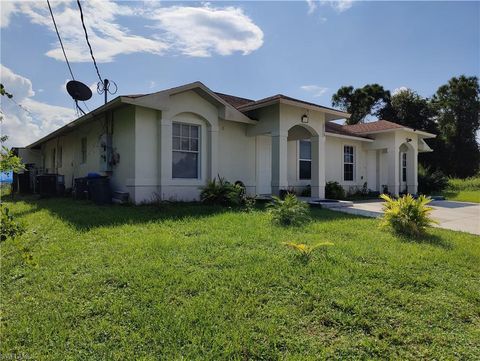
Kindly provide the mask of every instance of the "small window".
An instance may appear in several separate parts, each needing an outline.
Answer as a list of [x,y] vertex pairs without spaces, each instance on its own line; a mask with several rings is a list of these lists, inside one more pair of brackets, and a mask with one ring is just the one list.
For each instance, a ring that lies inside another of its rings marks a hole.
[[87,162],[87,138],[85,137],[81,139],[81,162],[82,164]]
[[353,181],[354,179],[355,158],[354,153],[354,147],[352,146],[344,146],[344,181]]
[[299,180],[311,180],[311,142],[308,140],[300,140],[299,143]]
[[407,181],[407,155],[406,153],[402,153],[402,181],[405,182]]
[[54,147],[52,150],[52,169],[55,169],[56,167],[56,150]]
[[200,126],[180,123],[172,123],[172,178],[188,178],[195,179],[199,178],[199,150],[200,130]]
[[63,157],[63,151],[62,147],[59,147],[58,150],[58,167],[60,168],[62,167]]

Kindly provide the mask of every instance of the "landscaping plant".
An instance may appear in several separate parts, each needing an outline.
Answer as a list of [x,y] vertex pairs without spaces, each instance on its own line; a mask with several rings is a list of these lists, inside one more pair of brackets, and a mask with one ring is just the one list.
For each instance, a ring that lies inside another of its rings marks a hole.
[[301,243],[299,244],[291,242],[284,242],[283,244],[288,247],[295,250],[302,261],[307,262],[309,261],[312,255],[313,251],[319,248],[324,248],[335,245],[331,242],[321,242],[314,245],[309,245]]
[[325,190],[325,197],[328,199],[335,199],[340,200],[345,198],[345,192],[342,186],[337,182],[336,182],[331,181],[326,183]]
[[382,194],[380,197],[385,201],[383,208],[384,214],[382,221],[382,226],[389,227],[393,229],[396,233],[413,237],[418,237],[425,233],[426,228],[437,222],[432,219],[431,216],[432,208],[427,205],[431,202],[431,199],[424,196],[421,196],[416,199],[409,194],[407,194],[397,199],[392,198],[386,194]]
[[309,210],[308,204],[304,202],[299,200],[294,194],[288,193],[290,194],[286,194],[284,200],[279,197],[273,196],[273,201],[267,205],[270,213],[272,217],[273,222],[283,226],[295,226],[300,225],[304,223],[310,219],[308,214]]
[[245,197],[244,194],[245,194],[244,189],[241,185],[228,182],[225,178],[218,176],[218,180],[216,178],[208,182],[206,186],[201,189],[200,198],[203,203],[215,205],[232,206],[238,206],[242,204]]

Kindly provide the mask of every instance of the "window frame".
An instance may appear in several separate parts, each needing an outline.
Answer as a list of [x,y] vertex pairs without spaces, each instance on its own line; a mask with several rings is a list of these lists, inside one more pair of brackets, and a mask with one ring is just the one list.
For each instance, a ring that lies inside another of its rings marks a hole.
[[407,181],[407,154],[406,152],[402,152],[401,154],[402,170],[402,182],[406,183]]
[[[201,180],[201,137],[202,127],[200,124],[185,122],[174,121],[172,124],[172,135],[171,133],[172,148],[171,146],[172,152],[171,172],[172,179],[179,180]],[[174,167],[173,156],[175,152],[180,153],[188,153],[197,154],[197,164],[196,177],[179,177],[174,176]],[[191,139],[197,139],[197,151],[189,149],[187,150],[182,150],[182,138],[186,138],[181,135],[182,124],[189,127],[189,135],[187,139],[189,140],[189,148],[191,148]],[[175,137],[173,129],[175,125],[180,125],[180,135]],[[191,135],[191,128],[193,127],[197,128],[197,138],[192,138]],[[180,138],[179,149],[175,149],[174,144],[174,138]]]
[[87,137],[83,137],[81,138],[80,151],[80,155],[81,159],[80,160],[80,164],[86,164],[87,162],[87,152],[88,144]]
[[56,170],[55,169],[57,168],[56,159],[56,148],[54,148],[56,147],[52,148],[51,155],[52,157],[51,161],[52,159],[52,169]]
[[61,146],[58,147],[57,158],[57,162],[58,168],[62,168],[63,164],[63,147]]
[[[342,178],[344,182],[355,183],[356,179],[356,148],[354,145],[348,144],[343,144],[342,155]],[[345,165],[352,165],[352,179],[346,179],[345,175],[346,175],[345,169]],[[352,162],[345,162],[345,157],[346,153],[345,151],[347,147],[351,148],[352,150],[352,154],[351,152],[352,158]]]
[[[297,151],[298,157],[297,162],[298,166],[297,179],[302,181],[306,181],[311,180],[312,160],[312,147],[311,149],[312,144],[310,139],[301,139],[297,141]],[[300,166],[301,162],[310,162],[310,177],[308,178],[303,178],[301,177],[301,173]],[[310,159],[304,158],[301,157],[301,142],[305,142],[309,143],[310,147]]]

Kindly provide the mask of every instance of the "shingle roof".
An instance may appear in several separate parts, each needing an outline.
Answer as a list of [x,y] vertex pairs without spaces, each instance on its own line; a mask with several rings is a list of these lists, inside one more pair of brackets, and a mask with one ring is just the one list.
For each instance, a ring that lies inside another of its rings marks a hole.
[[349,127],[351,126],[337,124],[337,123],[330,122],[326,122],[325,125],[325,131],[329,133],[337,134],[341,135],[357,137],[363,138],[370,139],[369,137],[361,135],[350,130]]
[[358,134],[362,134],[381,131],[395,129],[405,128],[405,126],[392,122],[384,120],[378,120],[378,121],[366,123],[361,123],[353,125],[347,125],[343,127],[354,133]]
[[254,102],[254,100],[235,96],[227,94],[216,92],[214,93],[231,105],[236,108],[238,108],[243,105]]
[[278,100],[283,99],[292,101],[300,103],[307,105],[313,106],[341,113],[345,113],[345,115],[349,115],[346,113],[340,110],[320,105],[315,103],[309,102],[291,97],[282,94],[278,94],[273,96],[272,96],[255,101],[253,101],[250,103],[245,104],[239,107],[239,110],[242,111],[242,108],[247,107],[253,106],[265,103],[267,103],[273,100]]

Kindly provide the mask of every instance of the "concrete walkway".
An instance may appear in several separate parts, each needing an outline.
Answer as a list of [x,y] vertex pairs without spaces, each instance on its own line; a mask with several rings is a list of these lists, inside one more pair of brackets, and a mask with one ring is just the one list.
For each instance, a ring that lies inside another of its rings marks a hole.
[[[432,201],[430,204],[434,209],[432,213],[433,218],[439,222],[438,227],[480,235],[480,204],[476,203],[472,203],[451,201]],[[332,209],[336,211],[352,214],[370,217],[378,217],[382,215],[382,205],[383,201],[354,202],[353,207]]]

